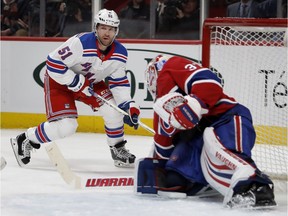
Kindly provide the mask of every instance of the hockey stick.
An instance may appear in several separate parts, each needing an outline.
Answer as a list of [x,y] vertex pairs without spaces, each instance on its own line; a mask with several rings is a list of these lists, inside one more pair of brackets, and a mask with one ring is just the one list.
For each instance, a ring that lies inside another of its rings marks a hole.
[[45,147],[48,155],[53,164],[56,168],[56,169],[63,179],[67,184],[72,186],[75,188],[81,188],[81,178],[71,171],[71,170],[67,162],[64,158],[58,147],[54,141],[53,143]]
[[114,187],[112,188],[121,187],[133,186],[134,184],[134,178],[129,176],[119,177],[85,177],[76,175],[70,168],[67,162],[63,156],[60,150],[55,142],[54,142],[46,146],[46,150],[49,157],[51,161],[56,168],[57,171],[65,182],[69,185],[76,189],[80,189],[103,188],[107,188]]
[[[129,114],[115,105],[110,102],[98,94],[94,92],[90,92],[94,95],[93,96],[100,99],[104,102],[109,106],[119,112],[123,114],[124,115],[129,116]],[[142,122],[141,122],[139,118],[138,123],[142,128],[143,128],[150,132],[150,133],[155,134],[155,131],[151,128]]]
[[0,170],[4,169],[7,164],[7,162],[3,156],[1,156],[1,165]]

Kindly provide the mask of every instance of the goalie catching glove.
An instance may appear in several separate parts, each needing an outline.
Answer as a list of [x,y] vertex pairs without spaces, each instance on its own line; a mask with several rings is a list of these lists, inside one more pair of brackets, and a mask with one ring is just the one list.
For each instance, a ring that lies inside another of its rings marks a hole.
[[136,101],[127,101],[118,105],[118,107],[126,112],[127,112],[128,115],[125,115],[123,119],[125,124],[127,124],[131,127],[135,127],[133,128],[136,129],[138,128],[138,120],[140,112],[140,110],[138,106],[135,102]]
[[154,110],[159,116],[161,118],[167,123],[177,129],[184,130],[191,129],[198,123],[202,116],[202,114],[208,113],[208,110],[203,106],[201,106],[199,99],[192,95],[188,95],[184,96],[178,93],[169,93],[158,99],[153,106]]

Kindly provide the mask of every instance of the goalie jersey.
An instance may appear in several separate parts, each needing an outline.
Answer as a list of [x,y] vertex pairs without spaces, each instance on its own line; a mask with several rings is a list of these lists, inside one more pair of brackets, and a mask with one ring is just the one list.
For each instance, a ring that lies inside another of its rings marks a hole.
[[72,82],[76,74],[82,74],[93,83],[97,83],[103,80],[107,77],[109,87],[117,104],[117,105],[125,101],[131,100],[130,93],[130,85],[125,72],[127,57],[127,50],[123,45],[116,40],[109,47],[103,54],[98,48],[98,41],[94,32],[89,32],[87,33],[81,33],[70,38],[53,52],[48,55],[46,63],[48,75],[59,84],[64,85],[70,85]]
[[[234,98],[230,97],[224,93],[220,78],[208,68],[205,68],[193,61],[180,57],[174,56],[167,61],[159,74],[157,81],[157,98],[160,98],[168,93],[177,92],[183,95],[188,95],[193,94],[205,104],[209,112],[201,117],[207,119],[217,117],[224,113],[236,105],[237,103]],[[168,159],[173,149],[172,136],[178,132],[177,130],[165,122],[154,112],[154,128],[156,133],[154,136],[154,140],[156,157],[159,158]]]

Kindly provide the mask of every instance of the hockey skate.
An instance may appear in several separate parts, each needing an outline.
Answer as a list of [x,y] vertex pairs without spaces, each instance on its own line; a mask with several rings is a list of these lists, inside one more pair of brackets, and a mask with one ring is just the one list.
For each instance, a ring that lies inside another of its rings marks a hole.
[[136,158],[135,155],[131,154],[125,147],[125,145],[127,141],[122,141],[114,146],[110,146],[110,150],[111,152],[112,158],[114,161],[114,165],[117,167],[134,167],[134,163]]
[[34,149],[38,149],[40,148],[40,144],[37,144],[31,141],[26,137],[25,133],[22,133],[15,138],[11,138],[10,140],[14,154],[18,163],[20,167],[24,166],[30,162],[31,155],[30,157],[30,155],[32,150]]
[[275,203],[274,197],[273,186],[272,188],[268,185],[257,185],[255,182],[248,191],[242,193],[234,194],[232,198],[227,204],[228,207],[233,208],[271,208],[276,206],[276,201]]

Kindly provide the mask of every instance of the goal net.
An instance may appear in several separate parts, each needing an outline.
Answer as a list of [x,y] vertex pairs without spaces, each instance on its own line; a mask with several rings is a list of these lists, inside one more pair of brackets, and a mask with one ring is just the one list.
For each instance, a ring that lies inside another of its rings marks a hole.
[[250,109],[257,135],[256,144],[253,150],[252,157],[260,169],[275,179],[287,180],[287,121],[288,92],[287,79],[287,19],[250,19],[228,18],[210,18],[205,20],[203,30],[202,63],[205,67],[209,67],[217,73],[222,79],[225,92]]

